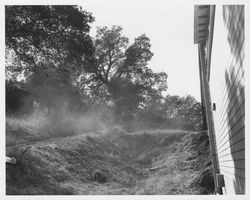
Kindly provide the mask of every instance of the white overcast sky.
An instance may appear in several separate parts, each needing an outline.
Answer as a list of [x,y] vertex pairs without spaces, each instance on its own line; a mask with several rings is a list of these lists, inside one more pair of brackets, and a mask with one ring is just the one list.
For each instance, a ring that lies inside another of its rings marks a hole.
[[134,40],[134,38],[144,33],[150,38],[152,47],[153,57],[149,64],[150,68],[158,72],[163,71],[168,74],[168,89],[167,93],[172,95],[175,94],[182,96],[190,94],[200,101],[199,71],[198,64],[198,54],[197,45],[193,45],[194,9],[194,4],[173,4],[175,1],[151,0],[104,0],[85,0],[80,4],[84,10],[91,12],[95,18],[95,22],[92,23],[91,36],[95,35],[96,26],[104,26],[121,25],[123,28],[123,34],[129,37],[131,44]]

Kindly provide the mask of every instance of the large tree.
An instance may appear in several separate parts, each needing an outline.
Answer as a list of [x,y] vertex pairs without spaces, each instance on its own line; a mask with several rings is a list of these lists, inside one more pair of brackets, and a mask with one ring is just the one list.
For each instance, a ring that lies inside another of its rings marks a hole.
[[64,70],[68,71],[80,66],[75,62],[89,62],[94,51],[92,41],[88,33],[90,28],[89,23],[93,22],[94,19],[91,14],[76,6],[5,6],[6,16],[6,41],[6,55],[7,59],[6,68],[7,75],[17,75],[21,73],[26,73],[35,72],[41,70],[48,73],[57,70]]
[[154,73],[147,65],[153,55],[149,38],[144,34],[136,38],[133,43],[129,46],[129,39],[122,34],[122,28],[119,26],[112,26],[111,29],[104,27],[99,27],[97,30],[97,34],[94,40],[96,64],[94,68],[92,66],[89,77],[83,76],[81,81],[84,86],[89,88],[91,92],[109,100],[113,101],[120,112],[125,111],[131,112],[136,110],[139,106],[143,106],[152,96],[159,95],[167,89],[167,74],[163,72],[159,73]]
[[[33,94],[37,101],[46,106],[52,108],[59,107],[66,102],[68,103],[74,101],[71,105],[75,104],[75,97],[78,96],[74,89],[74,84],[75,80],[82,72],[84,67],[88,67],[94,61],[93,57],[94,49],[93,43],[91,37],[89,36],[90,26],[94,19],[91,14],[85,11],[81,7],[75,6],[5,6],[6,16],[5,15],[6,36],[5,40],[6,48],[6,71],[7,87],[13,87],[11,83],[15,83],[15,87],[23,85],[26,90]],[[20,75],[26,80],[25,84],[20,84]]]

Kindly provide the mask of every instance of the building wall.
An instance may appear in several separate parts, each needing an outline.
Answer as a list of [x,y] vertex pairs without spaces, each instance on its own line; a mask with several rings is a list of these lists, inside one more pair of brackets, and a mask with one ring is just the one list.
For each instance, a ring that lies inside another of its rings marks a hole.
[[216,143],[219,162],[220,173],[224,175],[225,183],[224,194],[245,194],[245,99],[244,76],[244,6],[228,6],[217,6],[215,14],[214,29],[211,63],[210,74],[210,87],[212,103],[216,103],[216,109],[213,113],[216,138]]

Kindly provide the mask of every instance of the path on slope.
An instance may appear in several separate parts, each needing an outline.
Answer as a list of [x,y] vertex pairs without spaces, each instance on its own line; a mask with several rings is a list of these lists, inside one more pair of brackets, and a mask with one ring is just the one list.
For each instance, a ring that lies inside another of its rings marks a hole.
[[[16,165],[7,165],[6,172],[6,193],[9,194],[103,194],[201,194],[201,188],[191,183],[198,177],[202,167],[197,164],[197,159],[196,150],[192,149],[192,143],[196,135],[200,134],[199,139],[205,134],[181,131],[168,131],[164,130],[148,131],[144,131],[133,133],[127,133],[118,129],[114,129],[107,133],[97,134],[91,133],[68,137],[56,138],[24,144],[14,145],[7,147],[7,155],[18,158],[27,147],[30,147],[20,160]],[[203,152],[208,153],[206,144],[204,143],[204,148]],[[204,137],[200,142],[207,142],[207,138]],[[205,160],[199,163],[207,162]]]

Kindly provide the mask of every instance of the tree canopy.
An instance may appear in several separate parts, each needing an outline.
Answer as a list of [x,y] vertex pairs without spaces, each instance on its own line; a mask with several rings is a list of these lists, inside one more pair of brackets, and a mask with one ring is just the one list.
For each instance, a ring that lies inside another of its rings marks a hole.
[[84,62],[84,61],[89,60],[94,50],[91,38],[88,34],[90,27],[89,23],[93,22],[94,19],[91,14],[76,6],[5,6],[6,16],[6,41],[6,56],[11,56],[15,58],[17,62],[12,62],[12,66],[7,66],[7,70],[14,72],[25,72],[27,73],[36,71],[42,69],[43,71],[47,70],[47,72],[60,69],[68,70],[72,67],[76,67],[76,61]]
[[[108,27],[99,27],[97,30],[97,34],[94,40],[96,64],[96,66],[89,71],[92,74],[86,78],[83,84],[87,85],[91,92],[97,93],[99,95],[104,93],[107,94],[105,99],[113,101],[119,110],[132,112],[136,110],[139,106],[143,106],[149,98],[153,98],[154,95],[161,95],[161,93],[167,89],[167,75],[165,72],[155,73],[147,66],[153,55],[150,48],[151,48],[150,39],[144,34],[136,38],[133,43],[129,46],[129,39],[123,35],[121,26],[112,26],[110,30]],[[99,92],[103,90],[103,93]]]
[[[6,86],[8,110],[17,110],[24,101],[19,99],[29,99],[29,104],[34,100],[50,110],[60,110],[63,106],[75,112],[84,112],[89,108],[95,107],[109,109],[117,121],[139,121],[143,118],[144,122],[168,124],[172,120],[183,124],[187,123],[199,126],[202,114],[200,104],[192,96],[183,97],[166,95],[168,75],[164,72],[155,72],[150,69],[149,62],[153,56],[150,40],[145,34],[140,35],[131,42],[124,34],[121,26],[103,27],[98,27],[94,38],[89,35],[90,25],[94,20],[92,14],[77,6],[5,6],[6,34],[5,42],[6,46]],[[19,89],[13,88],[11,83],[16,83]],[[25,81],[20,81],[20,74]],[[19,91],[20,95],[14,95]],[[28,98],[31,93],[33,97]]]

